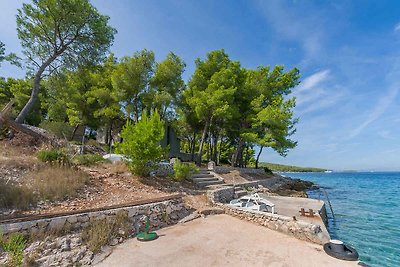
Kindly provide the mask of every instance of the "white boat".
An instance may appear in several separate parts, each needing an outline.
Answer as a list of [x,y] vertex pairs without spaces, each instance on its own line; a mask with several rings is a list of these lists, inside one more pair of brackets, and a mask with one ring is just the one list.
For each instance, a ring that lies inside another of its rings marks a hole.
[[254,193],[254,194],[243,196],[238,199],[233,199],[235,200],[230,201],[230,205],[232,206],[250,210],[255,211],[270,212],[274,214],[275,212],[274,207],[275,209],[275,204],[261,197],[260,197],[258,193]]

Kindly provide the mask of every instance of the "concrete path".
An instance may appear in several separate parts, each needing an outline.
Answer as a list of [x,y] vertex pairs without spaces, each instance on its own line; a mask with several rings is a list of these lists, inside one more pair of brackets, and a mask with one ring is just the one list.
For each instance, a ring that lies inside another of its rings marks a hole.
[[160,238],[150,242],[140,242],[135,239],[131,239],[117,246],[109,257],[96,266],[116,266],[120,267],[129,266],[196,266],[241,266],[302,267],[323,267],[357,266],[357,262],[349,262],[337,260],[325,254],[321,246],[299,240],[275,231],[226,215],[215,215],[166,228],[158,231]]

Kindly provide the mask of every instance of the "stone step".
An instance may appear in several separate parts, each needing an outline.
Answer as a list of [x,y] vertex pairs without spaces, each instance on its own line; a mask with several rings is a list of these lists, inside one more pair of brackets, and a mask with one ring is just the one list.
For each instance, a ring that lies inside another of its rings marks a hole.
[[213,176],[211,177],[192,177],[192,180],[195,182],[212,181],[214,181],[219,179]]
[[193,173],[192,178],[207,178],[214,177],[214,175],[210,174],[205,174],[197,173],[199,174],[194,174]]
[[224,182],[220,180],[214,180],[216,181],[211,181],[199,182],[195,183],[199,186],[205,187],[209,185],[223,184]]

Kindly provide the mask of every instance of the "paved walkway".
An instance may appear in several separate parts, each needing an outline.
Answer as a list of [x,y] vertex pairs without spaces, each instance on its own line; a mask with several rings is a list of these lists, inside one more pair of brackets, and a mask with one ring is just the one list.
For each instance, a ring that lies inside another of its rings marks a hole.
[[216,215],[202,218],[183,224],[173,226],[157,231],[161,238],[150,242],[140,242],[135,239],[131,239],[117,246],[109,257],[96,266],[116,266],[120,267],[129,266],[208,266],[241,266],[302,267],[328,267],[357,266],[357,263],[337,260],[325,254],[321,246],[299,240],[275,231],[226,215]]

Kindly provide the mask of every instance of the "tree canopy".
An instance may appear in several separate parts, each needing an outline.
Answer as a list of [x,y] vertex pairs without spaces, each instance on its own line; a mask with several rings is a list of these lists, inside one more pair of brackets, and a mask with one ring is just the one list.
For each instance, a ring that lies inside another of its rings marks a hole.
[[[109,17],[101,14],[88,0],[33,0],[31,4],[23,4],[17,15],[18,36],[21,42],[28,74],[26,79],[0,78],[0,106],[4,106],[11,98],[16,100],[14,112],[10,115],[20,123],[24,122],[34,125],[43,125],[60,133],[70,132],[71,127],[87,126],[94,133],[107,132],[106,143],[112,147],[114,137],[126,122],[124,134],[128,136],[127,129],[149,130],[142,123],[155,124],[159,129],[161,124],[153,122],[153,114],[162,122],[169,136],[170,127],[174,128],[178,135],[181,152],[188,153],[191,159],[201,165],[203,159],[243,167],[254,163],[257,168],[259,159],[264,147],[271,148],[283,157],[298,144],[292,137],[296,131],[295,127],[298,120],[293,113],[297,100],[291,96],[292,89],[299,84],[300,75],[297,67],[286,71],[283,65],[272,66],[262,65],[256,68],[244,68],[239,61],[232,60],[224,49],[211,51],[202,58],[196,58],[194,71],[186,83],[182,77],[186,64],[177,54],[170,52],[162,59],[158,61],[153,51],[146,49],[118,59],[109,50],[113,42],[116,30],[109,25]],[[0,41],[0,63],[5,60],[18,63],[16,54],[6,54],[4,44]],[[255,155],[257,146],[259,153]]]
[[245,157],[242,153],[255,145],[271,147],[284,156],[290,148],[296,147],[296,143],[288,138],[295,132],[294,126],[298,119],[293,119],[294,98],[286,98],[291,92],[291,88],[298,84],[299,71],[295,68],[285,73],[283,66],[277,66],[271,70],[265,65],[253,70],[241,67],[240,62],[230,60],[224,50],[217,50],[209,53],[205,60],[196,59],[196,69],[188,84],[188,90],[184,91],[183,106],[183,112],[191,129],[198,129],[199,124],[203,126],[198,152],[198,162],[202,160],[204,143],[208,138],[210,147],[208,158],[218,162],[217,146],[224,144],[234,147],[232,157],[225,160],[236,166],[243,166]]
[[21,111],[17,118],[17,122],[23,122],[38,98],[40,81],[47,70],[50,74],[58,68],[62,67],[67,68],[74,68],[79,65],[95,64],[101,62],[113,41],[116,30],[108,25],[109,17],[99,13],[95,7],[90,4],[88,0],[65,0],[61,1],[53,0],[34,0],[32,4],[23,4],[22,8],[18,10],[17,19],[17,26],[18,38],[20,39],[24,54],[29,63],[28,65],[34,74],[34,79],[32,92],[29,100]]

